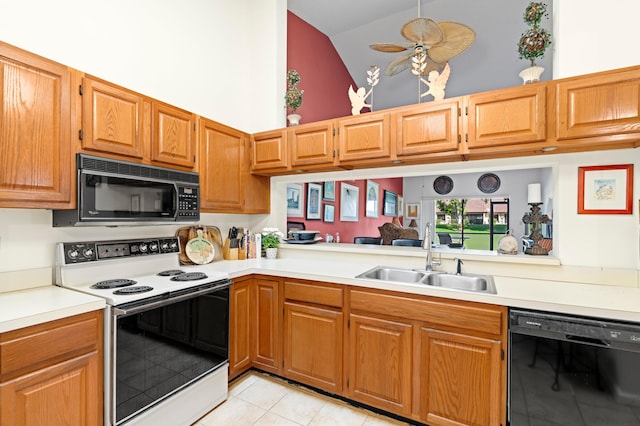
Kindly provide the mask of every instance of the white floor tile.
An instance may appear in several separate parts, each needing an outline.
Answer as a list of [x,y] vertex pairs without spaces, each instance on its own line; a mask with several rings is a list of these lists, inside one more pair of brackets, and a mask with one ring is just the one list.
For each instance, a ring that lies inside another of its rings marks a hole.
[[256,381],[234,397],[236,397],[250,403],[267,410],[271,409],[275,404],[287,394],[291,392],[291,388],[279,383],[257,376]]
[[367,416],[363,411],[355,409],[345,404],[335,403],[326,403],[321,409],[317,415],[312,420],[309,424],[309,426],[334,426],[338,425],[351,426],[362,426]]
[[235,426],[251,426],[266,413],[266,410],[239,399],[231,396],[227,401],[219,406],[199,421],[199,425],[210,426],[232,425]]
[[293,390],[276,403],[270,411],[271,412],[303,425],[307,425],[319,412],[326,402],[320,398],[304,392]]
[[271,412],[268,412],[256,422],[255,421],[254,426],[301,426],[301,424],[297,423],[285,418]]

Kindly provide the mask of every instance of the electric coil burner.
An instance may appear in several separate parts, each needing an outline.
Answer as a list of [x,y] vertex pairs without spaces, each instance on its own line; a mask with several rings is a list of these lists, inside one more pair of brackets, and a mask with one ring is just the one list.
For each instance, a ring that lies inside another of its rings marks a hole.
[[135,286],[131,287],[126,287],[118,289],[113,292],[115,294],[121,295],[132,294],[143,293],[154,290],[153,289],[153,287],[147,286]]
[[200,272],[188,272],[190,273],[185,273],[176,275],[170,278],[171,281],[183,282],[186,281],[192,281],[204,279],[209,277],[204,273]]
[[104,424],[111,426],[194,424],[198,419],[227,398],[229,343],[229,295],[231,282],[227,273],[217,272],[216,268],[199,265],[182,267],[179,263],[180,243],[176,237],[62,243],[57,244],[56,285],[104,298],[106,302],[104,328]]
[[100,281],[92,285],[91,288],[96,289],[110,289],[130,286],[134,285],[138,282],[130,279],[110,279],[108,280]]

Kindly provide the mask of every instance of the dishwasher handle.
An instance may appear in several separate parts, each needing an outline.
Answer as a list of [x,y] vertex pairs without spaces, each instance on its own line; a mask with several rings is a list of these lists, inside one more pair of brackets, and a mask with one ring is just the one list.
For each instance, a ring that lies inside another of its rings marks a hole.
[[581,343],[590,345],[595,346],[608,348],[611,347],[611,343],[605,340],[583,336],[572,335],[567,333],[565,336],[565,340],[570,342]]

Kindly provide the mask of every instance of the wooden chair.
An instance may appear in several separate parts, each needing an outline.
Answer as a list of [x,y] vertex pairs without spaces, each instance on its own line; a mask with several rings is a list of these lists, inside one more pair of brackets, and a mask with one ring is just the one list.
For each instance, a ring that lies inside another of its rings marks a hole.
[[415,239],[393,239],[391,245],[394,246],[406,246],[421,247],[422,245],[423,240]]
[[354,244],[367,244],[378,245],[382,244],[382,238],[380,237],[355,237],[354,240]]

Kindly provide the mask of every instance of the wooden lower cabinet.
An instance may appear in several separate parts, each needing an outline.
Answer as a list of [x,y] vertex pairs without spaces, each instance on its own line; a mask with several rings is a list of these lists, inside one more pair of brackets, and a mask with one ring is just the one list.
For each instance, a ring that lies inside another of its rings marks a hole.
[[439,331],[422,327],[421,331],[420,404],[420,418],[430,425],[450,425],[454,424],[475,425],[499,425],[505,408],[504,404],[497,404],[496,401],[501,401],[501,341],[475,337],[457,333]]
[[229,310],[230,314],[229,365],[229,379],[233,378],[247,370],[251,367],[251,322],[250,318],[251,306],[251,287],[252,279],[236,280],[231,288],[230,295],[230,305]]
[[281,361],[281,356],[280,317],[281,313],[279,301],[279,280],[275,279],[265,279],[259,278],[254,283],[253,290],[252,311],[254,318],[252,322],[253,332],[256,333],[252,353],[253,365],[263,370],[276,374],[280,373]]
[[350,340],[348,357],[349,361],[349,376],[347,388],[347,396],[354,400],[401,415],[408,416],[411,410],[412,390],[412,369],[413,327],[410,323],[397,320],[389,320],[368,316],[351,314],[349,336]]
[[101,425],[103,421],[103,364],[102,341],[102,311],[95,311],[0,334],[0,425],[32,425],[45,424],[55,426],[82,425]]

